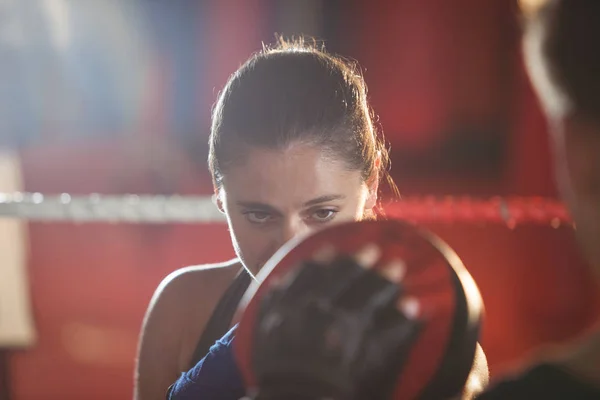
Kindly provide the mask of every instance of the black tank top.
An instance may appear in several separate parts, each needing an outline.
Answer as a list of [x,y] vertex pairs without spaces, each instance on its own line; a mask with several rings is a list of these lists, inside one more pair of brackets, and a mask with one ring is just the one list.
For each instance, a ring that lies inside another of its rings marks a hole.
[[251,279],[250,275],[243,267],[227,289],[219,301],[206,325],[193,354],[190,365],[190,368],[194,367],[197,363],[205,357],[211,346],[215,344],[224,334],[228,332],[234,315],[241,299],[249,286]]

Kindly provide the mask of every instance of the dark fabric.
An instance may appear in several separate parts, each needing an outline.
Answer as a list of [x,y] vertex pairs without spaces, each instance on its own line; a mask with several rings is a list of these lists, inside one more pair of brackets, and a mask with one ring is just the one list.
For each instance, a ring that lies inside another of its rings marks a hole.
[[557,366],[549,364],[542,364],[533,368],[526,373],[519,377],[501,382],[492,387],[486,392],[479,396],[477,400],[490,400],[499,399],[522,400],[542,399],[547,400],[583,400],[592,399],[596,400],[600,399],[600,389],[592,386],[580,380],[566,371]]
[[193,368],[201,360],[205,357],[211,347],[228,332],[233,317],[241,299],[248,287],[251,281],[251,275],[243,268],[223,295],[212,314],[197,345],[190,363],[190,368]]
[[237,325],[214,344],[206,356],[189,371],[181,375],[179,379],[171,386],[167,400],[239,400],[246,394],[243,380],[235,361],[232,345]]

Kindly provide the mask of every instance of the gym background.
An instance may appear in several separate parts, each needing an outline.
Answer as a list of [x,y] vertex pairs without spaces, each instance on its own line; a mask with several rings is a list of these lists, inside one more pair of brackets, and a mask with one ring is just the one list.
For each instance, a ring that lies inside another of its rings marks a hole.
[[[0,5],[0,149],[18,157],[18,187],[0,181],[0,192],[17,190],[57,194],[158,194],[211,195],[212,189],[206,166],[210,108],[225,80],[262,43],[274,42],[275,33],[286,35],[308,34],[324,40],[329,50],[357,60],[363,68],[373,106],[392,148],[393,176],[404,196],[556,196],[545,124],[524,72],[519,46],[519,16],[517,0],[170,0],[1,0]],[[28,339],[17,345],[1,342],[0,391],[5,400],[131,399],[134,361],[141,322],[152,293],[168,273],[183,266],[220,261],[234,256],[225,224],[105,224],[44,223],[21,221],[26,230],[16,243],[0,254],[0,271],[8,265],[10,248],[25,247],[26,306],[32,322]],[[496,223],[439,221],[426,225],[454,247],[478,283],[488,309],[482,342],[495,378],[519,367],[538,346],[566,341],[584,331],[599,312],[598,297],[578,255],[571,227],[529,223],[512,227]]]

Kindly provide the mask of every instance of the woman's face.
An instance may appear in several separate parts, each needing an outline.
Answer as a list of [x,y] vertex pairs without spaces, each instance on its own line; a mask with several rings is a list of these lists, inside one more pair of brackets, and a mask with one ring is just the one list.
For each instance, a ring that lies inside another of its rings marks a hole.
[[368,187],[359,171],[349,171],[343,162],[324,157],[322,152],[314,146],[295,144],[283,150],[251,148],[241,163],[229,167],[224,175],[222,187],[218,193],[219,205],[226,213],[233,245],[238,256],[252,273],[256,274],[268,259],[284,244],[291,239],[340,222],[362,219],[376,204],[377,182]]

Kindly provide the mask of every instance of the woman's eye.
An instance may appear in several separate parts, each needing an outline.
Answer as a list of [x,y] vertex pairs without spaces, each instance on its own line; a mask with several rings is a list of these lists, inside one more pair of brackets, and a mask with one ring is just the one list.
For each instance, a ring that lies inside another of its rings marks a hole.
[[312,214],[311,218],[314,220],[318,222],[326,222],[334,218],[337,213],[337,211],[336,210],[326,209],[322,209],[314,212]]
[[268,222],[271,216],[269,213],[263,212],[246,212],[245,215],[248,221],[252,223],[258,224],[262,224],[263,223]]

